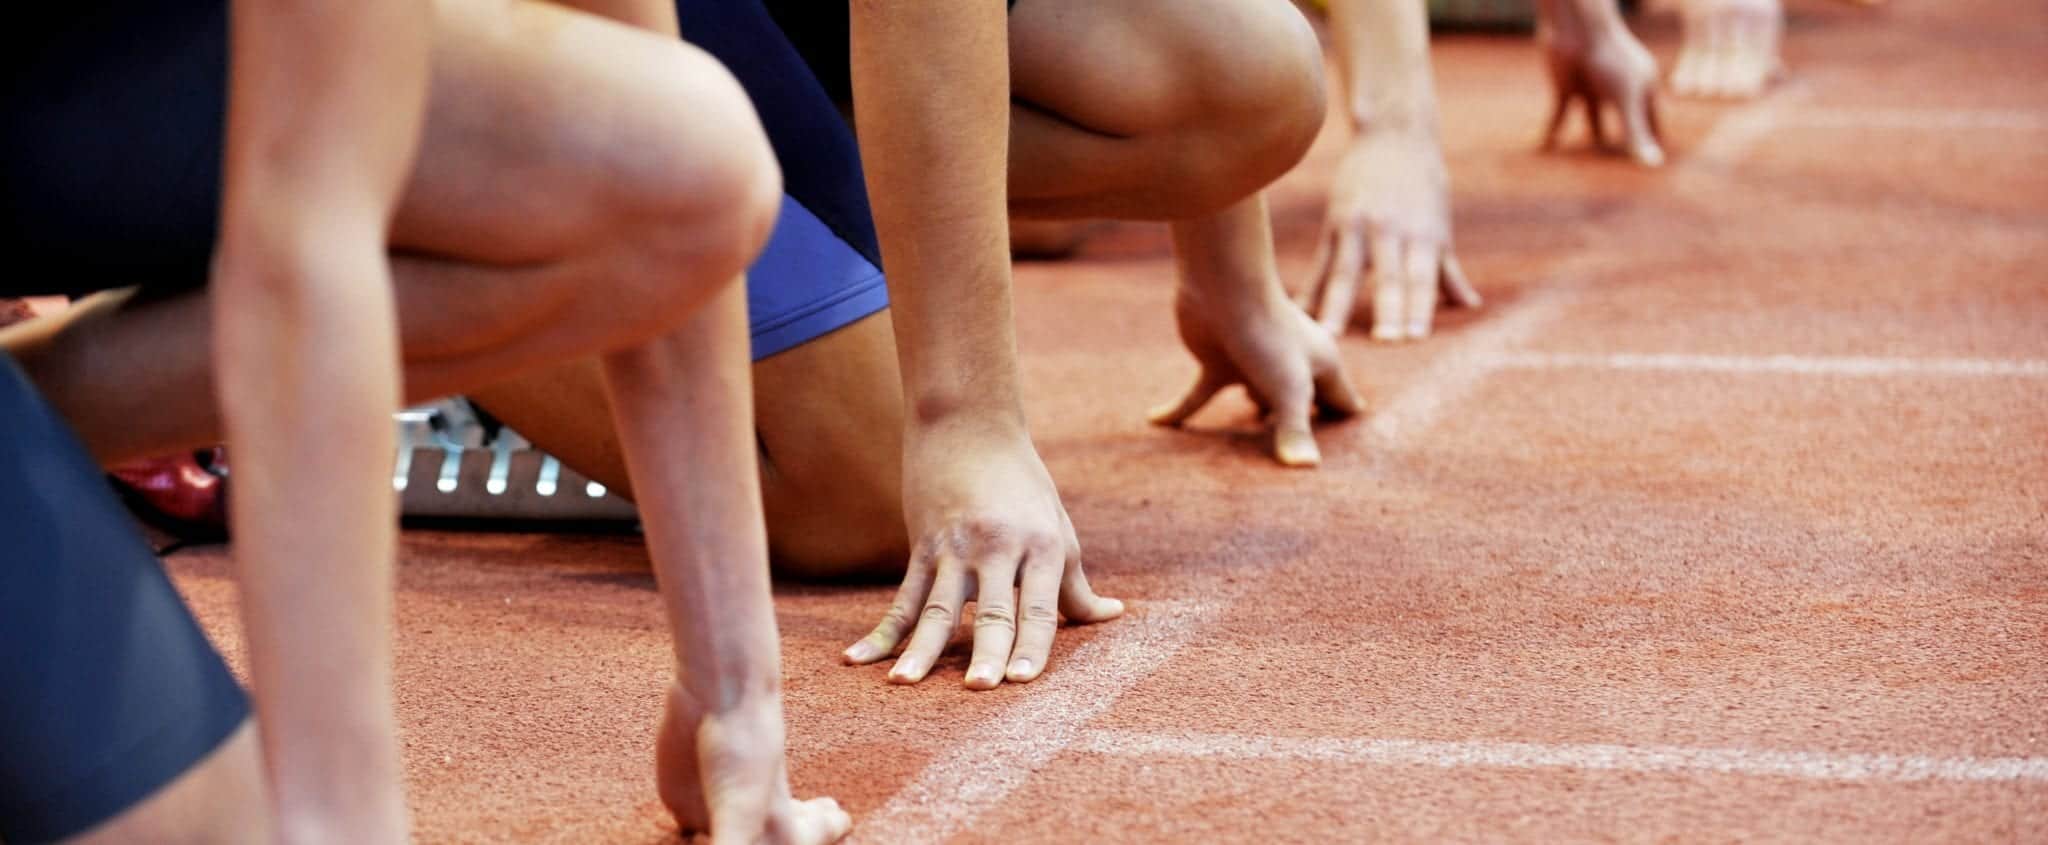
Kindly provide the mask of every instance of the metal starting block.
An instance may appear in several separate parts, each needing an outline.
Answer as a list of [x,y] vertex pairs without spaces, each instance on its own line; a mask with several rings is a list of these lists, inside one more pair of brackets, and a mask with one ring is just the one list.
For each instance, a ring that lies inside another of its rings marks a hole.
[[633,505],[539,451],[509,428],[489,429],[463,399],[450,399],[428,406],[401,411],[397,416],[400,445],[391,481],[400,498],[401,513],[408,518],[472,520],[607,522],[632,523],[638,519]]
[[1527,30],[1536,26],[1535,3],[1531,0],[1430,0],[1428,4],[1430,20],[1435,25],[1449,28]]

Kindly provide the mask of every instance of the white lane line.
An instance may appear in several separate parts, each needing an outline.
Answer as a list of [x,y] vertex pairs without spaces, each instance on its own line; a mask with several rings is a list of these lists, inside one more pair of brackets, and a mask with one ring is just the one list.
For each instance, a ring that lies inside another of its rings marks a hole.
[[2048,359],[1989,359],[1808,356],[1790,355],[1747,356],[1674,354],[1585,354],[1518,352],[1501,355],[1490,363],[1501,369],[1591,369],[1657,371],[1783,374],[1875,377],[1898,376],[2004,377],[2048,378]]
[[1556,279],[1537,287],[1536,292],[1464,335],[1456,346],[1434,359],[1404,390],[1378,408],[1366,422],[1370,446],[1376,455],[1394,450],[1401,441],[1430,428],[1446,409],[1465,397],[1495,368],[1492,363],[1562,316],[1575,296],[1577,284],[1573,271],[1584,262],[1568,259]]
[[1446,768],[1565,769],[1726,774],[1860,782],[1973,781],[2048,781],[2048,757],[1938,757],[1594,744],[1541,744],[1516,742],[1346,738],[1296,738],[1091,730],[1079,737],[1074,750],[1120,756],[1186,757],[1213,760],[1273,759],[1370,765],[1420,765]]
[[1817,87],[1816,81],[1796,80],[1718,122],[1704,139],[1691,152],[1682,154],[1680,164],[1687,171],[1730,164],[1739,161],[1757,144],[1782,125],[1813,97]]
[[1782,118],[1786,127],[1829,129],[1884,129],[1950,131],[1993,130],[2029,132],[2048,131],[2048,112],[2016,109],[1869,108],[1825,107],[1807,109]]
[[[1208,621],[1228,609],[1250,585],[1243,582],[1205,602],[1148,602],[1132,617],[1123,619],[1029,686],[1019,701],[978,724],[966,734],[1004,751],[998,756],[970,755],[937,758],[878,811],[857,821],[850,842],[936,841],[952,834],[998,803],[1081,735],[1081,726],[1114,704],[1119,697],[1178,653]],[[1491,369],[1484,364],[1561,314],[1574,296],[1575,268],[1584,268],[1600,260],[1598,251],[1587,251],[1552,274],[1563,281],[1542,287],[1494,323],[1508,323],[1507,328],[1481,328],[1461,338],[1442,355],[1455,362],[1432,367],[1393,398],[1368,423],[1375,447],[1385,449],[1428,428],[1448,405],[1465,395]],[[1739,155],[1773,128],[1779,108],[1742,131],[1750,137],[1724,140],[1721,126],[1707,139],[1725,154]],[[1764,100],[1773,104],[1803,93],[1796,87]],[[1754,103],[1727,120],[1740,120],[1760,110]],[[1694,169],[1689,161],[1676,167],[1681,172]]]
[[1085,723],[1108,708],[1118,697],[1172,659],[1191,638],[1230,604],[1225,600],[1144,602],[1131,615],[1107,624],[1096,637],[1024,689],[1018,701],[990,716],[964,736],[972,742],[952,752],[944,752],[878,811],[857,820],[851,842],[892,843],[942,840],[971,823],[982,812],[997,805],[1079,736]]

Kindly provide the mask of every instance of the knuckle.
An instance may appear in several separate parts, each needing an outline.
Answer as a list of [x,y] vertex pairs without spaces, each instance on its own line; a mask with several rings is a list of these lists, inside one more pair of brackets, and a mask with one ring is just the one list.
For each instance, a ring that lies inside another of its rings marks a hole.
[[1014,626],[1015,618],[1010,608],[1002,606],[979,607],[975,616],[975,624],[976,628],[987,627],[994,627],[1009,628]]
[[881,625],[877,631],[899,629],[908,625],[912,620],[912,615],[908,608],[900,604],[894,604],[884,614]]
[[1023,610],[1023,620],[1028,623],[1047,624],[1057,624],[1058,614],[1054,605],[1048,602],[1040,601],[1027,602]]
[[951,624],[954,618],[954,611],[946,605],[934,602],[925,605],[922,612],[922,618],[925,622],[943,624]]

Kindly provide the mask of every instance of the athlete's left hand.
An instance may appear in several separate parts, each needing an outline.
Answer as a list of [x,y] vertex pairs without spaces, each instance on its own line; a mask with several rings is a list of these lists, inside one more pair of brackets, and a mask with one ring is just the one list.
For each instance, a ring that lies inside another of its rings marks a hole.
[[[1477,307],[1482,301],[1461,268],[1451,247],[1448,179],[1441,147],[1434,130],[1423,126],[1362,129],[1355,135],[1340,165],[1331,192],[1307,305],[1331,334],[1340,336],[1359,312],[1370,310],[1373,339],[1387,341],[1422,338],[1429,335],[1440,294],[1454,306]],[[1357,297],[1359,279],[1370,268],[1373,293],[1368,304]]]
[[1196,383],[1179,402],[1155,409],[1149,417],[1154,424],[1178,427],[1225,387],[1243,383],[1255,403],[1271,418],[1275,429],[1274,456],[1283,465],[1299,467],[1316,466],[1321,458],[1311,430],[1311,417],[1317,409],[1330,418],[1345,418],[1361,411],[1364,402],[1345,375],[1333,337],[1286,297],[1276,279],[1250,289],[1256,292],[1240,301],[1220,301],[1183,286],[1176,302],[1176,317],[1182,339],[1201,367]]
[[1670,80],[1673,90],[1682,96],[1748,98],[1759,95],[1769,82],[1784,72],[1780,51],[1784,14],[1780,0],[1683,0],[1684,38],[1679,60]]

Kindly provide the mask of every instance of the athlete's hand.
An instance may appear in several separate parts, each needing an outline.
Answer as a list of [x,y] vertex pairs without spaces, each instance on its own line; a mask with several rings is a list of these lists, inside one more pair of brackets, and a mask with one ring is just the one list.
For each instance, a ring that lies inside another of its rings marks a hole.
[[1783,27],[1783,10],[1780,0],[1684,0],[1681,11],[1684,23],[1684,38],[1679,60],[1670,80],[1673,90],[1681,96],[1747,98],[1757,96],[1769,82],[1783,72],[1780,49]]
[[779,700],[755,701],[723,714],[707,714],[679,683],[671,685],[657,739],[657,770],[659,795],[678,823],[684,835],[707,834],[712,845],[827,845],[842,838],[852,827],[849,815],[830,797],[795,801],[788,785],[784,751],[784,722]]
[[1259,293],[1240,302],[1220,302],[1183,287],[1176,301],[1176,319],[1183,341],[1201,368],[1195,384],[1179,402],[1155,409],[1149,417],[1155,425],[1179,426],[1224,388],[1240,383],[1275,426],[1274,455],[1282,465],[1299,467],[1316,466],[1321,457],[1311,430],[1311,415],[1319,408],[1327,417],[1342,418],[1362,411],[1363,401],[1346,377],[1332,336],[1287,298],[1276,282],[1258,287]]
[[[1434,131],[1419,127],[1366,129],[1355,135],[1338,169],[1332,188],[1307,305],[1330,334],[1340,337],[1357,313],[1370,309],[1373,339],[1387,341],[1428,336],[1441,292],[1455,306],[1477,307],[1482,300],[1465,276],[1451,248],[1448,180],[1440,144]],[[1371,269],[1372,295],[1368,303],[1357,296],[1358,282],[1366,269]]]
[[1665,160],[1654,97],[1658,73],[1655,59],[1634,35],[1618,23],[1611,26],[1594,25],[1582,16],[1566,15],[1554,20],[1546,19],[1540,32],[1555,93],[1554,109],[1545,133],[1544,149],[1556,149],[1559,133],[1574,102],[1583,104],[1595,146],[1607,147],[1601,114],[1603,106],[1614,108],[1621,115],[1626,152],[1643,166],[1659,167]]
[[1019,420],[1003,420],[976,413],[960,413],[940,422],[911,424],[905,440],[904,490],[907,527],[915,543],[903,584],[878,627],[844,652],[846,662],[860,665],[884,659],[908,639],[888,676],[895,683],[918,683],[929,673],[955,631],[967,601],[974,601],[973,655],[964,682],[971,689],[991,689],[1005,680],[1027,682],[1044,672],[1059,618],[1080,623],[1104,622],[1123,613],[1123,602],[1096,595],[1083,572],[1079,544],[1055,487]]

